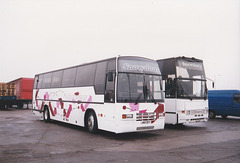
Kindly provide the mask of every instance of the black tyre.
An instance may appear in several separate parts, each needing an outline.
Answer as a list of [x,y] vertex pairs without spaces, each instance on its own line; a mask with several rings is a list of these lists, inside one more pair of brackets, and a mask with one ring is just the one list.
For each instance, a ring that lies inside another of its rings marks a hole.
[[221,115],[222,118],[226,119],[228,115]]
[[46,107],[45,106],[43,113],[43,120],[48,123],[49,121],[50,123],[50,118],[49,109]]
[[211,119],[215,119],[216,115],[215,111],[211,110],[209,110],[209,118]]
[[97,119],[95,114],[92,110],[91,113],[90,111],[87,117],[87,123],[86,121],[87,128],[90,133],[96,133],[98,129]]

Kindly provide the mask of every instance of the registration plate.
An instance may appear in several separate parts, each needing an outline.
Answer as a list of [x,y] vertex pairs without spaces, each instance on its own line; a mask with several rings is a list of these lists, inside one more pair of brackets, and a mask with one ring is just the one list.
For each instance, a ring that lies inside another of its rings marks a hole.
[[142,121],[142,124],[149,124],[151,122],[149,121]]

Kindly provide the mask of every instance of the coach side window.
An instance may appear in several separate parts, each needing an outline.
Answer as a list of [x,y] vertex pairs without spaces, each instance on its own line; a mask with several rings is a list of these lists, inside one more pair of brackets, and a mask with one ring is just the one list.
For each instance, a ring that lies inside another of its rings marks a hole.
[[112,60],[108,62],[107,72],[106,77],[107,78],[106,83],[105,96],[104,101],[107,102],[115,102],[115,76],[116,68],[116,64],[115,60]]
[[34,89],[37,89],[37,87],[39,80],[39,75],[37,75],[36,77],[35,75],[34,84]]
[[97,66],[95,78],[95,88],[96,94],[104,94],[105,86],[106,70],[107,62],[99,62],[101,63],[97,63]]
[[42,88],[50,88],[51,84],[52,73],[46,73],[48,74],[44,74],[42,86]]
[[76,71],[76,67],[74,68],[65,69],[63,72],[62,87],[69,87],[74,86],[75,80]]
[[57,88],[61,87],[62,78],[63,74],[63,71],[55,71],[57,72],[53,72],[51,86],[51,88]]
[[77,68],[76,79],[75,86],[93,86],[94,82],[95,73],[96,69],[96,64],[89,64],[91,65],[80,66]]
[[37,83],[37,89],[42,88],[43,79],[43,75],[39,75]]

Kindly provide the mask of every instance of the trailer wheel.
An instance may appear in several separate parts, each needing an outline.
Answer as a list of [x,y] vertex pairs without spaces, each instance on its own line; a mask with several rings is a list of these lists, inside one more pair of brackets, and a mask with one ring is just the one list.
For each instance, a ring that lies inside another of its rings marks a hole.
[[209,110],[209,118],[211,119],[215,119],[216,115],[215,111],[213,110]]
[[87,117],[87,123],[86,121],[88,131],[91,133],[96,133],[96,132],[98,129],[97,119],[95,113],[92,111],[90,111]]
[[44,122],[48,122],[46,123],[50,122],[50,116],[48,107],[44,107],[43,116]]

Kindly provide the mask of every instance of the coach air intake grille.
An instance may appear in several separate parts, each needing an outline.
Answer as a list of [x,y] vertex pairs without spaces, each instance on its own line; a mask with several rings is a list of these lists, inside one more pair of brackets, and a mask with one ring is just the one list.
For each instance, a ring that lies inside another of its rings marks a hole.
[[153,121],[155,119],[156,115],[152,112],[153,113],[137,113],[136,116],[136,121]]

